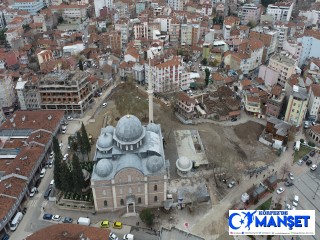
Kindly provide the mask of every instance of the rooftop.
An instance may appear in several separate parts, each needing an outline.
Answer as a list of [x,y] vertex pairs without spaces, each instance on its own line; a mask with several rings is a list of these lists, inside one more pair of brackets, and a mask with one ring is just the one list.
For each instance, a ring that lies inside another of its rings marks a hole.
[[270,60],[273,61],[279,62],[289,67],[292,66],[294,66],[296,63],[296,61],[288,56],[281,54],[275,54],[271,56]]

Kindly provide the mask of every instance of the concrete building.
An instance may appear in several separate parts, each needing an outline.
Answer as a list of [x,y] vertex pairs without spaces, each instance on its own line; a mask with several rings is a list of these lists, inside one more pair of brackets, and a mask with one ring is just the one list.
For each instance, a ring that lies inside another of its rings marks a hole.
[[61,128],[61,124],[64,118],[64,111],[43,111],[39,110],[29,111],[17,111],[0,126],[0,132],[1,146],[0,150],[1,166],[1,173],[0,178],[1,182],[0,189],[0,201],[1,205],[0,212],[0,232],[8,232],[10,223],[17,212],[21,212],[23,208],[28,202],[30,191],[35,185],[39,178],[40,171],[44,166],[48,158],[51,151],[52,141],[52,137],[57,135]]
[[111,9],[113,6],[113,0],[94,0],[94,5],[95,13],[96,17],[99,17],[100,15],[100,10],[104,8],[104,7],[108,7],[106,8]]
[[284,120],[295,126],[299,127],[302,123],[307,111],[308,98],[308,94],[306,89],[295,85],[294,87],[293,85],[293,91],[290,96],[288,102],[285,115],[285,119]]
[[261,104],[260,98],[256,96],[252,96],[251,94],[247,93],[246,93],[244,97],[244,110],[249,114],[257,117],[260,118],[262,117],[262,113]]
[[144,38],[148,39],[148,30],[149,30],[148,26],[148,22],[141,22],[143,23],[135,24],[133,27],[134,38],[136,39],[140,38]]
[[311,9],[309,10],[305,10],[307,11],[301,10],[299,12],[299,16],[303,16],[307,18],[307,21],[311,23],[313,25],[317,25],[320,18],[320,10],[318,9]]
[[44,3],[43,1],[33,0],[15,0],[13,4],[12,3],[11,8],[23,11],[27,11],[28,12],[32,15],[36,15],[38,11],[40,11],[43,7],[44,9]]
[[180,38],[180,23],[177,18],[172,18],[171,21],[171,23],[169,27],[170,42],[174,44],[177,44],[179,42]]
[[272,116],[276,118],[278,118],[280,115],[281,111],[285,98],[285,93],[286,92],[282,91],[282,87],[278,85],[276,85],[272,87],[271,94],[270,98],[267,100],[266,115],[266,116],[270,117]]
[[273,69],[265,65],[261,65],[259,69],[258,78],[260,78],[264,80],[264,83],[267,88],[267,89],[271,90],[273,86],[277,84],[279,77],[280,73]]
[[296,60],[295,60],[291,58],[287,55],[279,54],[275,54],[270,58],[268,67],[279,73],[278,84],[282,86],[283,88],[285,85],[285,83],[291,76],[292,75],[296,73]]
[[180,39],[181,45],[192,45],[193,26],[191,25],[193,24],[181,24],[180,29],[180,34],[181,32]]
[[281,23],[276,23],[274,26],[274,27],[278,32],[279,33],[278,36],[278,48],[281,49],[283,48],[283,43],[287,40],[288,34],[288,26],[283,24],[280,22]]
[[[175,240],[179,239],[192,240],[203,240],[205,239],[201,237],[190,233],[189,231],[184,231],[175,227],[173,227],[169,229],[162,227],[160,231],[160,235],[159,240]],[[218,1],[220,0],[216,0]]]
[[318,84],[312,84],[310,87],[309,93],[308,112],[309,118],[313,118],[316,121],[320,120],[319,118],[320,108],[320,85]]
[[238,16],[242,25],[247,25],[250,21],[256,24],[260,21],[261,12],[261,8],[260,5],[256,5],[251,3],[249,4],[244,4],[244,5],[240,7],[240,9],[238,13]]
[[41,100],[39,91],[38,90],[38,86],[37,82],[23,80],[20,78],[17,83],[15,88],[17,93],[17,96],[21,111],[22,110],[27,110],[40,109]]
[[46,75],[39,80],[39,91],[41,99],[41,109],[62,110],[68,115],[78,116],[82,116],[88,107],[92,100],[93,94],[88,78],[88,74],[85,72],[79,72],[62,71],[54,73],[50,73]]
[[13,81],[11,76],[12,75],[5,71],[1,71],[3,72],[0,72],[0,106],[5,114],[8,114],[14,111],[15,106],[16,102],[16,94],[15,94]]
[[168,5],[174,9],[172,10],[178,10],[182,11],[184,6],[184,0],[168,0]]
[[273,17],[273,21],[279,21],[286,22],[290,21],[291,16],[293,8],[293,2],[278,2],[274,4],[269,4],[266,11],[267,15],[272,15]]
[[87,17],[87,10],[88,6],[86,5],[76,5],[74,4],[70,5],[62,4],[63,5],[55,6],[51,6],[50,8],[53,14],[56,13],[61,13],[64,20],[70,24],[79,24],[83,22]]
[[319,31],[313,30],[306,30],[303,37],[297,38],[297,42],[302,44],[302,48],[298,64],[299,68],[300,67],[305,63],[307,59],[312,57],[316,58],[320,58],[320,35]]
[[302,50],[302,43],[298,43],[297,40],[298,39],[287,39],[287,40],[283,42],[283,50],[287,52],[291,55],[292,55],[294,59],[300,59],[301,54]]
[[138,15],[146,9],[147,2],[142,1],[138,1],[140,2],[137,2],[135,6],[136,14],[137,15]]
[[99,212],[106,211],[114,211],[118,209],[126,208],[128,212],[136,212],[136,206],[143,207],[158,207],[163,205],[163,201],[166,201],[168,175],[166,163],[164,154],[161,129],[160,125],[151,123],[144,127],[138,118],[132,115],[126,115],[121,118],[115,128],[111,125],[101,129],[101,134],[97,140],[96,151],[93,161],[95,162],[91,180],[91,186],[93,193],[95,209]]

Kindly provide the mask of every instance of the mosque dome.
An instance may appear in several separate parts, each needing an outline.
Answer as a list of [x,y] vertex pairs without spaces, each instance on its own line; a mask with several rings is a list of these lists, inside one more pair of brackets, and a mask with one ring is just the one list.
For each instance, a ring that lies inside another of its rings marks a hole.
[[116,140],[117,140],[128,143],[134,142],[138,140],[142,137],[143,137],[145,133],[145,129],[143,127],[140,121],[136,116],[131,115],[128,115],[124,116],[119,120],[115,129],[115,136]]
[[162,168],[163,164],[163,161],[161,157],[157,156],[150,156],[147,161],[146,166],[147,168],[150,172],[154,173],[158,171]]
[[179,170],[183,172],[187,172],[191,170],[192,166],[192,161],[188,158],[183,156],[181,157],[176,161],[176,165],[178,169]]
[[113,138],[111,134],[108,133],[104,133],[100,135],[97,141],[97,144],[96,145],[99,150],[104,151],[102,150],[107,150],[111,148],[113,144]]
[[96,164],[95,169],[95,173],[100,177],[106,177],[111,173],[113,169],[113,164],[112,166],[111,160],[105,159],[100,159]]

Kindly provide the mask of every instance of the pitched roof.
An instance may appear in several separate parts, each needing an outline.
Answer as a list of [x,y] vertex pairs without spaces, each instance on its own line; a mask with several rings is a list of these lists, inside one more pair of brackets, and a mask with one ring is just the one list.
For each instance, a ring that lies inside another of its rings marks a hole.
[[314,96],[319,97],[320,97],[320,85],[318,84],[312,84],[311,87],[312,91],[314,95]]

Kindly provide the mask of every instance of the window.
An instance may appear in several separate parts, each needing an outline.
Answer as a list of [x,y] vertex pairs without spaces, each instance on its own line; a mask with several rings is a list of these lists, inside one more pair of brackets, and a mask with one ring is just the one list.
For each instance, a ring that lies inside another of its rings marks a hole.
[[138,204],[141,204],[141,197],[139,197],[138,200]]
[[122,199],[120,199],[120,205],[123,206],[124,204],[124,200]]
[[104,207],[107,207],[108,205],[108,204],[107,200],[104,200]]
[[154,202],[157,202],[158,200],[157,196],[154,196]]
[[154,191],[157,191],[157,185],[154,185]]
[[132,194],[132,189],[133,188],[129,187],[129,194]]

